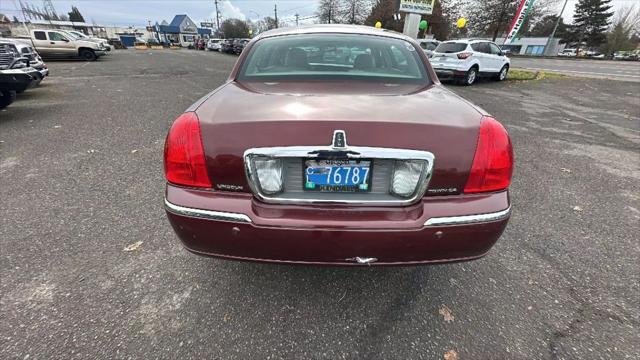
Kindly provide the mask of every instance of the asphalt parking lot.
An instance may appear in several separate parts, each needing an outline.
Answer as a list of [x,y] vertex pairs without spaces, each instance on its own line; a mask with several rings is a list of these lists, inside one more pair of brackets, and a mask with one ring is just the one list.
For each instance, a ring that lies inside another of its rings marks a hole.
[[184,251],[167,222],[163,208],[162,150],[165,134],[173,119],[192,103],[225,80],[236,58],[216,53],[189,51],[119,51],[96,62],[50,62],[51,76],[0,114],[0,359],[88,358],[337,359],[442,359],[455,353],[459,359],[638,359],[640,352],[640,245],[638,238],[640,218],[640,105],[639,83],[575,78],[533,81],[482,82],[472,87],[450,86],[454,90],[489,111],[504,123],[512,135],[516,156],[516,170],[512,187],[513,215],[504,235],[485,258],[472,262],[424,267],[358,268],[310,267],[240,263],[199,257]]

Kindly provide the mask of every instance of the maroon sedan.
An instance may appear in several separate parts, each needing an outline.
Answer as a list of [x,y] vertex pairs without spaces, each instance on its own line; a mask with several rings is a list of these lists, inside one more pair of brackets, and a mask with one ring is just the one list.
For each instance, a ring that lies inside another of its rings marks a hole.
[[166,139],[164,161],[167,183],[165,205],[169,221],[186,248],[194,253],[231,259],[287,263],[352,265],[363,264],[421,264],[468,260],[484,256],[502,234],[510,215],[509,188],[513,166],[512,147],[506,129],[486,112],[441,86],[420,45],[402,34],[368,27],[333,25],[278,29],[263,33],[248,44],[231,73],[227,82],[191,106],[172,126]]

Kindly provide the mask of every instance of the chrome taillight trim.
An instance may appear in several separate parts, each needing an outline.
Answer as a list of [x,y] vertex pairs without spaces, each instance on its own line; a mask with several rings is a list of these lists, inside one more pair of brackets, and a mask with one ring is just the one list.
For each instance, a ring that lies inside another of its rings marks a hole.
[[511,211],[511,207],[501,211],[490,213],[479,214],[471,215],[455,216],[447,217],[437,217],[431,218],[426,221],[424,225],[427,226],[440,226],[463,225],[480,223],[497,221],[505,219],[509,217]]
[[178,215],[213,220],[246,223],[252,223],[251,219],[246,214],[225,212],[206,210],[180,206],[170,202],[165,198],[164,202],[165,204],[165,209],[170,212]]
[[[434,156],[431,152],[407,149],[349,146],[342,148],[336,148],[332,146],[291,146],[287,147],[274,147],[252,148],[245,151],[244,156],[245,170],[249,185],[257,198],[263,202],[277,204],[334,204],[380,206],[397,206],[414,204],[424,196],[433,172],[434,164]],[[420,178],[416,191],[412,196],[405,199],[381,200],[352,200],[348,199],[340,200],[288,198],[280,198],[276,195],[269,195],[262,192],[257,182],[257,177],[251,163],[251,157],[261,156],[279,158],[317,158],[327,154],[339,154],[350,159],[379,159],[402,160],[421,160],[426,162],[425,170]]]

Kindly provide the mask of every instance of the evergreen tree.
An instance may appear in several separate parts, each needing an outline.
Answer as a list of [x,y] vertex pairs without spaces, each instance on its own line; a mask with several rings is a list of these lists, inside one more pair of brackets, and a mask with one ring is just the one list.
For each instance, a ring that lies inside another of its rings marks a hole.
[[393,30],[401,32],[403,31],[403,21],[396,21],[394,17],[396,10],[396,0],[377,0],[373,7],[371,12],[365,21],[365,25],[374,26],[376,22],[380,21],[382,23],[382,27],[386,29]]
[[606,41],[606,31],[609,27],[610,19],[613,13],[609,12],[612,7],[611,0],[579,0],[575,8],[574,21],[572,28],[576,38],[581,42],[586,42],[587,47],[598,47]]
[[632,50],[636,47],[637,41],[634,41],[634,32],[640,31],[640,8],[633,6],[620,8],[613,21],[612,27],[610,31],[607,35],[607,41],[600,49],[607,55],[623,50]]
[[72,11],[68,13],[69,17],[69,21],[76,22],[85,22],[85,20],[82,15],[79,11],[77,7],[73,6],[72,7]]
[[249,32],[250,28],[249,24],[245,21],[238,19],[233,18],[231,19],[227,19],[223,21],[220,25],[220,27],[223,33],[225,38],[249,38]]

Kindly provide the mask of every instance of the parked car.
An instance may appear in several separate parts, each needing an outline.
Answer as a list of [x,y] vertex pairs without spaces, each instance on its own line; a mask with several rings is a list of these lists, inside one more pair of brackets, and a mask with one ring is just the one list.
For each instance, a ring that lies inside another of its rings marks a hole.
[[120,39],[114,38],[112,38],[108,40],[108,44],[112,46],[112,48],[117,49],[126,49],[126,47],[122,42]]
[[78,31],[66,30],[64,31],[69,34],[76,37],[74,38],[78,40],[83,40],[92,41],[97,43],[101,43],[104,47],[106,51],[111,51],[112,47],[107,39],[98,38],[96,37],[92,37],[88,36],[83,33]]
[[247,39],[235,39],[233,43],[233,50],[232,52],[237,55],[241,54],[245,47],[249,42],[251,40]]
[[207,49],[211,51],[221,51],[221,45],[223,40],[221,39],[209,39],[207,43]]
[[225,39],[222,41],[221,50],[222,52],[227,53],[233,53],[234,49],[234,40],[236,39]]
[[439,77],[444,78],[453,78],[465,85],[471,85],[476,81],[479,76],[491,77],[498,81],[506,80],[510,65],[510,60],[504,53],[497,44],[484,40],[453,40],[443,42],[434,50],[430,60],[432,65]]
[[562,51],[558,52],[558,56],[561,57],[576,57],[577,55],[577,50],[575,49],[563,49]]
[[37,83],[41,82],[43,79],[49,75],[49,71],[48,67],[33,47],[22,42],[12,39],[6,39],[0,38],[0,43],[10,43],[14,45],[20,55],[28,60],[30,67],[38,71],[37,77],[38,75]]
[[614,53],[613,59],[616,60],[635,61],[640,60],[640,50],[637,50],[633,51],[621,51]]
[[[505,128],[491,115],[442,86],[417,41],[399,33],[354,25],[314,25],[276,29],[262,33],[248,44],[226,82],[180,115],[170,128],[164,147],[164,166],[167,182],[164,202],[169,222],[186,248],[194,253],[231,259],[286,263],[351,265],[364,264],[423,264],[476,259],[486,254],[501,235],[509,219],[511,206],[509,192],[513,162],[512,146]],[[325,62],[322,55],[309,60],[309,52],[333,52],[337,49],[365,49],[352,64],[347,56],[343,63]]]
[[420,46],[427,55],[429,58],[433,53],[433,52],[440,43],[440,41],[433,39],[420,39],[419,42]]
[[10,42],[4,40],[0,42],[0,109],[4,109],[8,106],[15,100],[17,92],[21,92],[32,86],[36,85],[39,80],[39,72],[35,69],[29,66],[29,59],[21,55],[16,46]]
[[15,39],[34,46],[39,54],[44,58],[81,58],[89,61],[93,61],[106,54],[106,50],[103,44],[82,39],[78,39],[61,30],[47,30],[37,29],[31,31],[31,39]]

